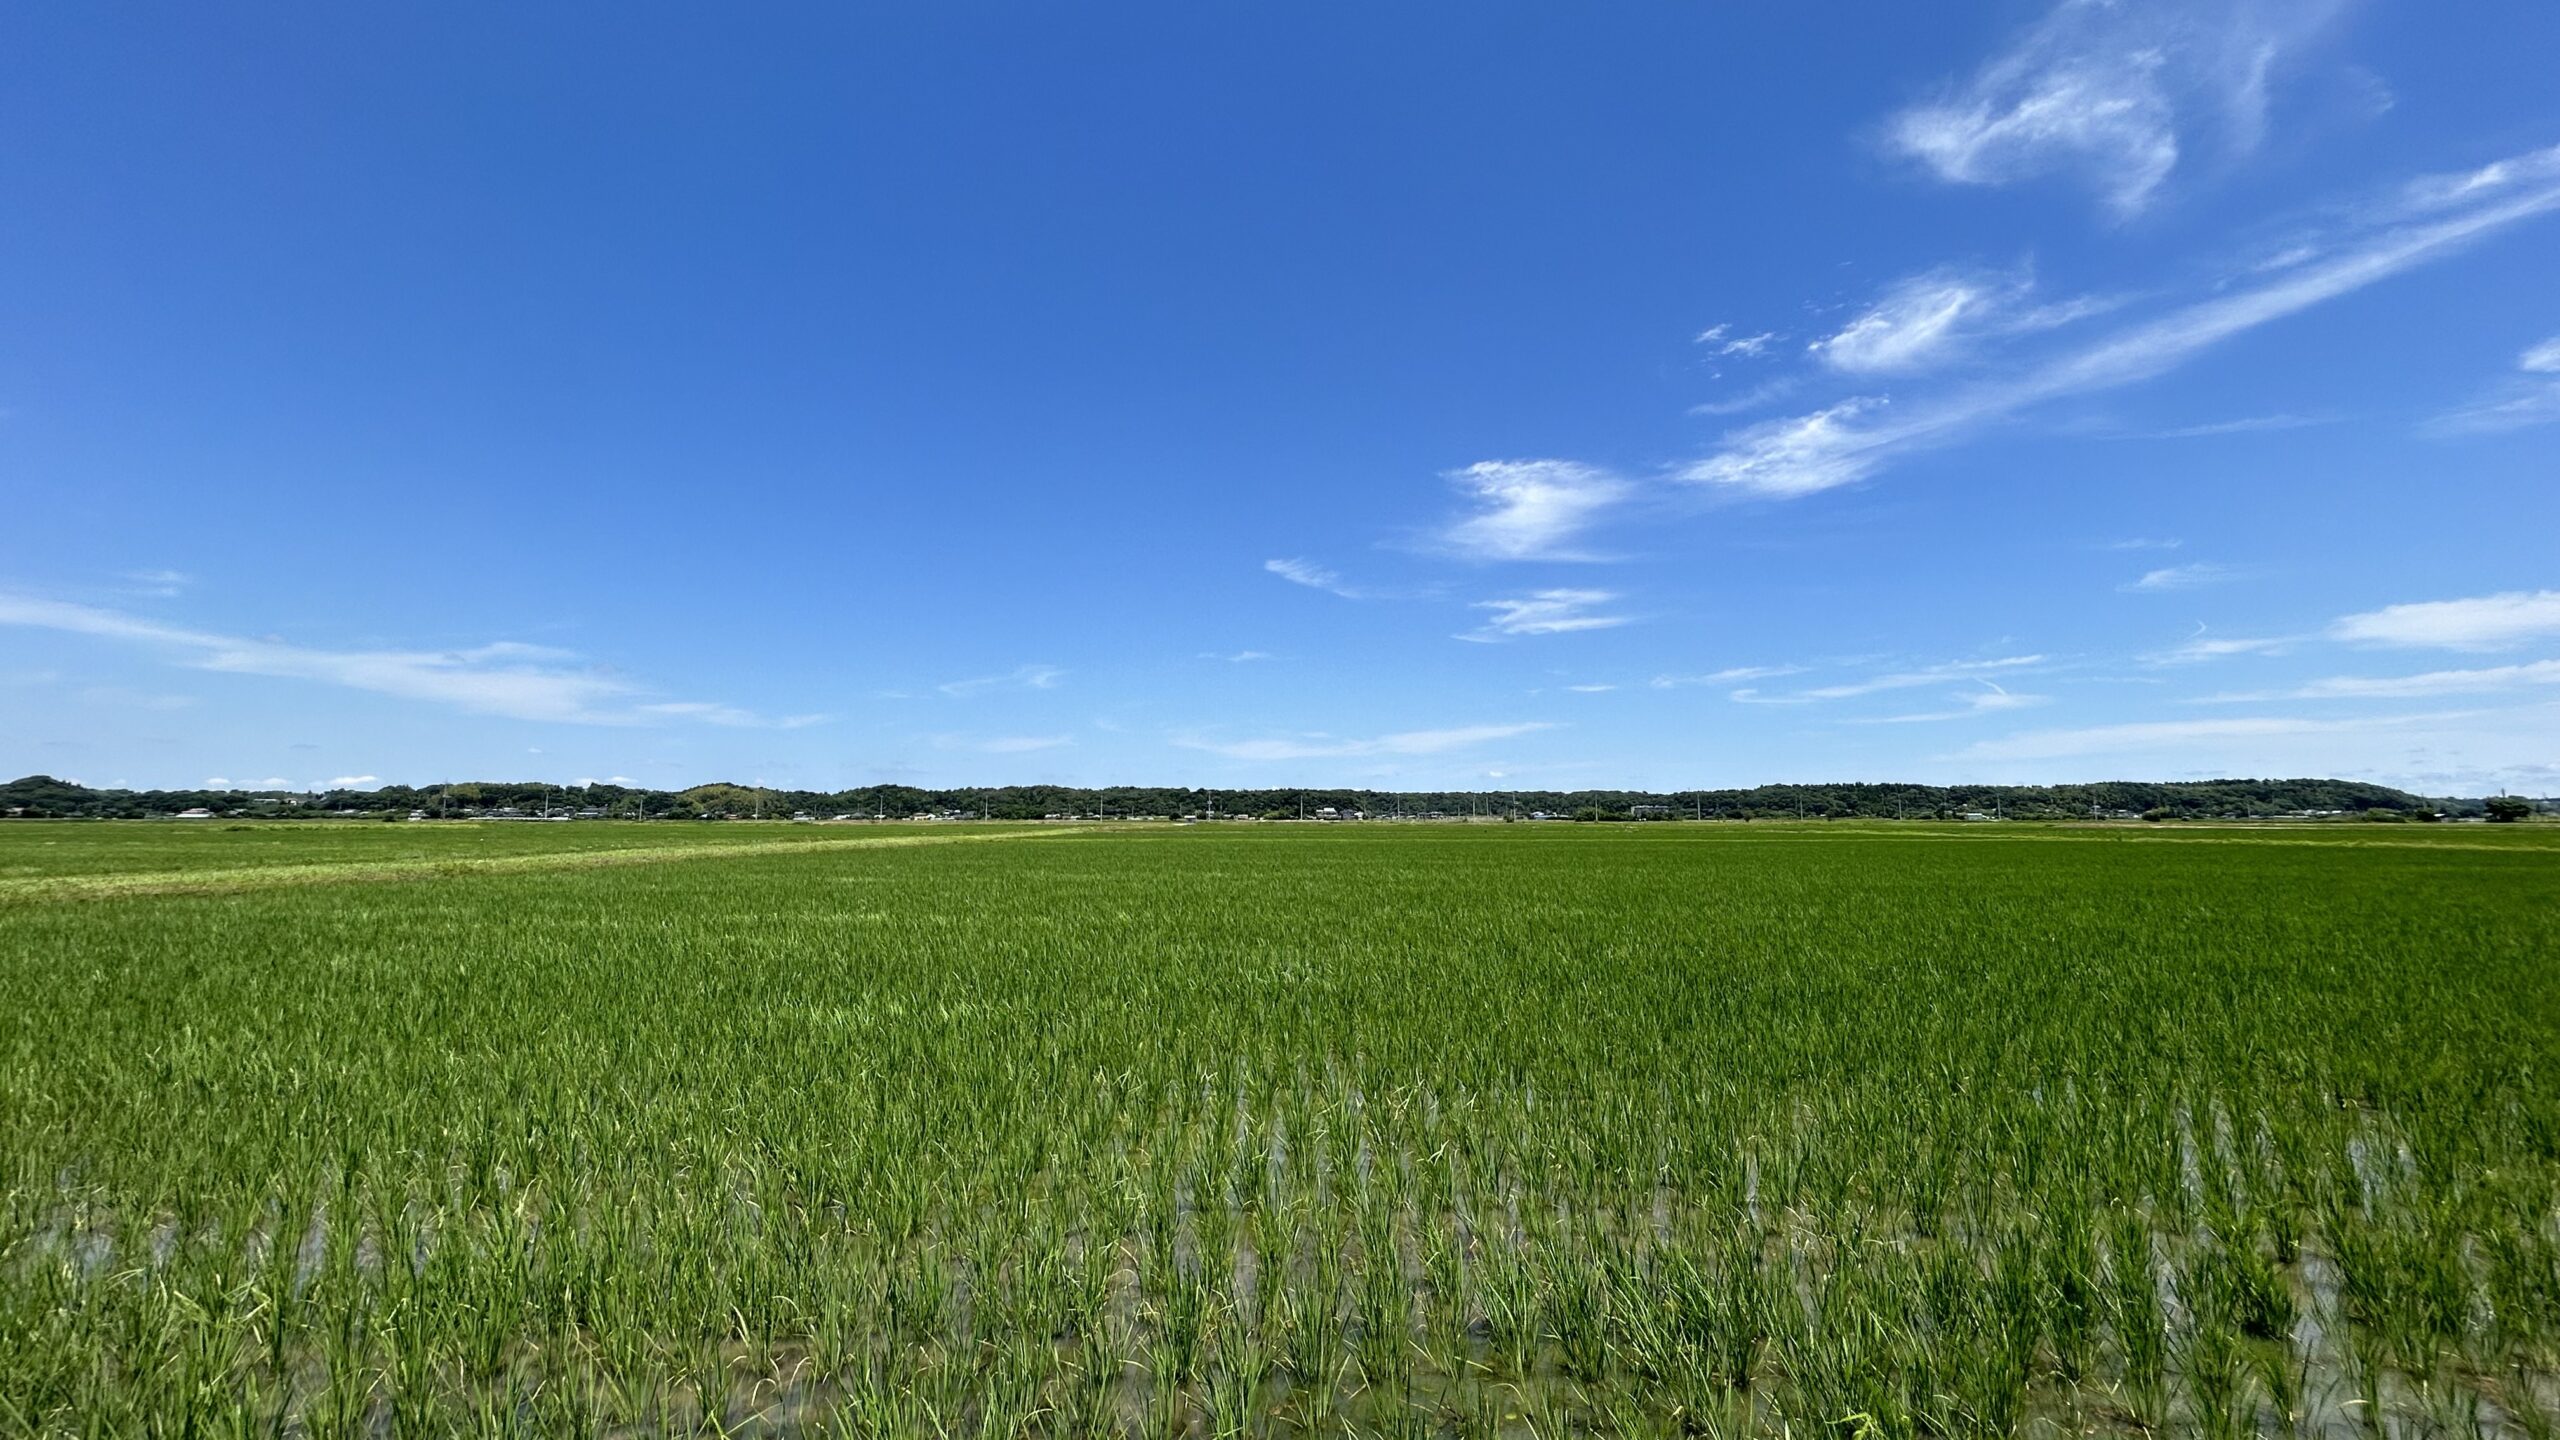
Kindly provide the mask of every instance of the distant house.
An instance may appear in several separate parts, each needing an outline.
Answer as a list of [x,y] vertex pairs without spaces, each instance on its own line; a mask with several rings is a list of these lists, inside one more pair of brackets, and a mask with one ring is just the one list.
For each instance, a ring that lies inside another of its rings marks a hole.
[[182,819],[208,819],[215,818],[215,812],[205,807],[193,807],[177,813],[175,818]]

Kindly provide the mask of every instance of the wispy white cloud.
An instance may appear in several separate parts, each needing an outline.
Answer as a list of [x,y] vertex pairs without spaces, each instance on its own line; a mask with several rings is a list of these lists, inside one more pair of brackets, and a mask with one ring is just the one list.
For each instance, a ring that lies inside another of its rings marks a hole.
[[2324,29],[2342,7],[2334,0],[2242,0],[2238,3],[2116,3],[2112,0],[2064,0],[1965,83],[1895,115],[1887,127],[1887,144],[1953,183],[1994,185],[2054,174],[2072,175],[2093,187],[2119,217],[2143,210],[2175,170],[2187,146],[2205,138],[2230,154],[2253,149],[2263,129],[2270,78],[2286,58]]
[[1938,358],[1962,338],[1968,321],[2002,305],[2003,285],[1943,272],[1906,280],[1838,332],[1809,346],[1810,351],[1830,368],[1852,374],[1902,373]]
[[2166,440],[2215,437],[2239,434],[2278,432],[2319,426],[2337,422],[2335,416],[2275,413],[2147,431],[2120,433],[2110,438]]
[[2523,350],[2516,362],[2517,375],[2478,401],[2430,421],[2424,429],[2438,436],[2486,434],[2527,428],[2560,421],[2560,335]]
[[1719,416],[1739,414],[1774,403],[1795,392],[1804,383],[1800,376],[1781,376],[1751,387],[1735,395],[1690,406],[1688,414],[1704,416]]
[[1611,683],[1571,684],[1563,688],[1572,693],[1593,694],[1613,692],[1621,687]]
[[643,724],[662,719],[692,719],[723,723],[755,723],[750,712],[707,702],[651,702],[639,687],[556,648],[509,642],[446,650],[333,650],[191,629],[88,605],[0,593],[0,624],[39,628],[159,649],[193,669],[302,680],[516,719],[584,724]]
[[[2231,742],[2369,733],[2375,729],[2431,725],[2468,716],[2455,712],[2339,720],[2273,716],[2126,723],[2093,727],[2031,731],[1975,743],[1959,754],[1964,758],[1982,760],[2047,761],[2103,755],[2145,756],[2207,744],[2227,755]],[[2318,766],[2304,763],[2301,768],[2316,770]]]
[[960,698],[998,691],[1017,690],[1049,690],[1060,686],[1067,672],[1058,666],[1042,664],[1026,664],[1008,672],[947,682],[936,687],[943,695]]
[[1477,512],[1446,526],[1437,536],[1438,548],[1461,557],[1489,560],[1586,560],[1595,558],[1572,544],[1600,515],[1632,493],[1628,483],[1599,469],[1569,461],[1543,459],[1478,462],[1446,477],[1477,507]]
[[2288,689],[2201,697],[2207,703],[2237,703],[2276,700],[2394,700],[2501,692],[2546,685],[2560,685],[2560,659],[2491,667],[2441,670],[2402,676],[2336,676],[2319,679]]
[[1537,591],[1528,595],[1476,602],[1471,608],[1494,612],[1484,626],[1459,638],[1484,640],[1575,632],[1616,627],[1628,623],[1631,617],[1594,612],[1618,598],[1613,592],[1589,589],[1556,588]]
[[130,587],[127,593],[146,598],[173,598],[180,595],[192,582],[193,577],[186,573],[171,569],[143,569],[124,572],[121,577]]
[[1709,348],[1711,353],[1719,357],[1757,358],[1765,353],[1770,345],[1782,338],[1774,332],[1763,332],[1737,337],[1730,334],[1732,328],[1729,323],[1720,323],[1696,335],[1695,343]]
[[2130,538],[2106,543],[2102,548],[2113,551],[2124,552],[2159,550],[2175,550],[2183,547],[2184,540],[2176,538],[2155,539],[2151,538]]
[[735,727],[750,727],[765,723],[752,712],[739,707],[709,702],[693,702],[679,701],[647,703],[634,707],[643,715],[662,718],[692,720],[710,724]]
[[1982,678],[1988,675],[2029,671],[2048,663],[2048,657],[2038,653],[1989,659],[1948,662],[1915,669],[1888,672],[1853,681],[1772,695],[1749,689],[1735,691],[1730,698],[1747,703],[1768,704],[1807,704],[1854,698],[1948,682]]
[[1799,665],[1764,665],[1731,667],[1712,672],[1693,674],[1657,674],[1650,682],[1651,688],[1662,689],[1735,684],[1760,679],[1781,677],[1803,673],[1810,667]]
[[1870,718],[1853,723],[1901,724],[1955,721],[2039,706],[2049,702],[2050,697],[2009,691],[1986,680],[1981,691],[1955,693],[1948,698],[1954,708]]
[[2494,650],[2560,634],[2560,590],[2506,592],[2454,600],[2400,604],[2340,618],[2330,629],[2331,638],[2350,643],[2476,651]]
[[2296,641],[2282,636],[2211,636],[2201,626],[2191,637],[2179,645],[2144,656],[2145,663],[2156,665],[2179,665],[2200,663],[2246,655],[2271,655],[2285,653]]
[[1263,566],[1266,571],[1296,584],[1348,599],[1373,599],[1371,592],[1344,582],[1337,572],[1304,559],[1292,558],[1268,559]]
[[1233,652],[1201,652],[1200,658],[1223,661],[1229,663],[1248,663],[1267,660],[1273,657],[1267,652],[1247,649]]
[[1997,272],[1941,269],[1905,278],[1834,334],[1811,343],[1807,351],[1832,370],[1853,375],[1912,374],[1962,356],[1980,339],[2045,331],[2115,308],[2121,301],[2100,297],[2082,297],[2040,305],[2027,304],[2035,286],[2030,271],[2023,268]]
[[1853,397],[1805,415],[1761,422],[1726,435],[1718,452],[1683,469],[1681,479],[1774,498],[1793,498],[1852,483],[1875,471],[1890,450],[1926,436],[1941,428],[1859,424],[1860,419],[1888,403],[1883,397]]
[[2209,562],[2195,562],[2187,564],[2153,569],[2118,588],[2130,592],[2166,592],[2191,590],[2226,583],[2240,577],[2243,572],[2230,566]]
[[369,774],[361,775],[336,777],[327,782],[327,789],[351,789],[379,784],[379,777]]
[[1862,480],[1904,453],[1947,442],[1980,425],[2058,398],[2127,385],[2163,374],[2224,340],[2389,278],[2504,228],[2560,208],[2560,145],[2454,176],[2427,177],[2360,211],[2321,258],[2133,324],[2004,378],[1974,383],[1915,406],[1888,409],[1881,397],[1855,397],[1802,416],[1766,421],[1729,433],[1715,452],[1677,472],[1683,480],[1776,499],[1806,495]]
[[1319,733],[1239,741],[1219,741],[1193,737],[1177,737],[1175,744],[1239,760],[1274,761],[1294,759],[1432,755],[1555,728],[1548,722],[1467,725],[1447,729],[1406,731],[1370,738],[1344,738]]

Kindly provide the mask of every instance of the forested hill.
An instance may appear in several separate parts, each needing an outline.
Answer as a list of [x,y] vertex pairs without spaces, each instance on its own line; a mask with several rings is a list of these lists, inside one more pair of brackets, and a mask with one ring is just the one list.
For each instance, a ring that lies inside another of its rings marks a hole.
[[1046,818],[1421,818],[1481,816],[1627,820],[1844,818],[2051,819],[2140,816],[2154,820],[2384,814],[2414,818],[2482,814],[2480,798],[2424,797],[2379,785],[2323,779],[2116,782],[2038,787],[1817,784],[1658,793],[1626,790],[1450,792],[1307,789],[1212,790],[1172,787],[1085,788],[1041,785],[945,789],[884,785],[828,792],[706,784],[679,791],[519,782],[476,782],[319,791],[100,790],[38,774],[0,785],[0,816],[144,818],[199,810],[240,817],[411,816],[444,819],[579,815],[631,819]]

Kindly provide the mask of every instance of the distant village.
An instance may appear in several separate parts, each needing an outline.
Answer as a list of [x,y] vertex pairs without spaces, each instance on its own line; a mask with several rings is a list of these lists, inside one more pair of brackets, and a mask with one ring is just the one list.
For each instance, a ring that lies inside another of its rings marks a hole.
[[1901,819],[1983,824],[2017,821],[2143,822],[2246,821],[2427,823],[2515,821],[2560,812],[2549,797],[2421,795],[2360,782],[2321,779],[2116,782],[2059,786],[1942,786],[1854,783],[1672,792],[1611,791],[1406,792],[1340,789],[1014,786],[933,790],[896,784],[823,792],[715,783],[674,791],[538,782],[466,782],[367,789],[267,790],[126,790],[37,775],[0,784],[0,819],[63,818],[246,822],[272,820],[555,823],[580,821],[846,823],[1029,822],[1309,823],[1725,822]]

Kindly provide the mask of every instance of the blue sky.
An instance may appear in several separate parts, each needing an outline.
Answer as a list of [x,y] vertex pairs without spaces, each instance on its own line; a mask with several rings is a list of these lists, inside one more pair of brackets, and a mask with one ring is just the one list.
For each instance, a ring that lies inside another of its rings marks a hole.
[[2560,7],[2120,2],[1964,7],[1098,6],[761,7],[751,16],[663,7],[16,9],[0,35],[0,460],[12,541],[0,557],[0,769],[138,786],[547,778],[833,786],[897,781],[1656,788],[1838,778],[2017,781],[2338,773],[2442,792],[2560,785]]

